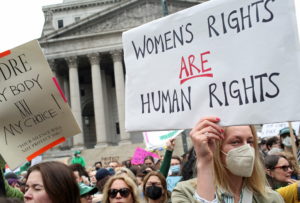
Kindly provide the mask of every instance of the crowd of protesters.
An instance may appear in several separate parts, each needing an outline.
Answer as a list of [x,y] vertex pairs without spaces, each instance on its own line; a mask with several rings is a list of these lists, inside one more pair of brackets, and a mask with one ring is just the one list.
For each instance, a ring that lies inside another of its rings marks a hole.
[[[258,138],[254,126],[238,126],[222,127],[217,124],[221,120],[216,117],[207,117],[201,119],[191,131],[190,136],[193,146],[185,156],[185,158],[174,155],[175,139],[168,140],[164,155],[160,160],[149,156],[145,157],[143,165],[132,165],[130,160],[124,160],[123,162],[113,161],[106,166],[102,165],[101,161],[97,161],[93,166],[87,167],[80,151],[76,151],[69,165],[59,162],[52,161],[42,162],[32,166],[25,164],[19,173],[5,173],[1,169],[0,186],[0,202],[67,203],[135,203],[145,202],[150,203],[179,203],[186,202],[215,203],[220,202],[229,203],[279,203],[283,202],[290,203],[298,202],[299,157],[293,157],[291,140],[295,140],[295,146],[299,146],[298,139],[294,130],[295,139],[290,138],[290,128],[282,128],[278,136],[262,139]],[[0,156],[0,165],[3,170],[5,163]]]

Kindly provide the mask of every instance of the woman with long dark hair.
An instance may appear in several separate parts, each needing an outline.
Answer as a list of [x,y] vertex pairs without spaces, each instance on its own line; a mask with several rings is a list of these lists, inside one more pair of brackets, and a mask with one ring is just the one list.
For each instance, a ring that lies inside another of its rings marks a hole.
[[75,179],[75,177],[71,169],[66,165],[60,162],[50,161],[52,162],[43,162],[33,166],[29,170],[26,179],[26,186],[24,198],[24,202],[32,202],[55,203],[80,203],[80,197],[79,188]]

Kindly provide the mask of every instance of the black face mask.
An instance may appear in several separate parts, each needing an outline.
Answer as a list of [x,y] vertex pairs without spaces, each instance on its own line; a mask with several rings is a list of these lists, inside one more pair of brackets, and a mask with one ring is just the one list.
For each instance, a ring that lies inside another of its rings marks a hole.
[[162,188],[154,185],[146,187],[145,194],[145,196],[149,197],[150,199],[155,200],[159,199],[162,195]]

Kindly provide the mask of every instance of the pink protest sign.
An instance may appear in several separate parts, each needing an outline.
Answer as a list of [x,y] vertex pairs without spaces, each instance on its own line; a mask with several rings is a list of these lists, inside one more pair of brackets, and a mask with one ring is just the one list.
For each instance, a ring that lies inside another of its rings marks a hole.
[[143,164],[144,160],[145,157],[148,156],[153,156],[151,157],[159,159],[159,156],[157,154],[149,152],[142,148],[137,147],[135,151],[132,160],[131,158],[131,163],[135,165],[142,164]]

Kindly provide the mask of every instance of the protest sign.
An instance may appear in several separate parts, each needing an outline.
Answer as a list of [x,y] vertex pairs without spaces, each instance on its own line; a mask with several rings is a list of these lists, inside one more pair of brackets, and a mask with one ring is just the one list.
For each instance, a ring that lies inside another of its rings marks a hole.
[[220,124],[225,126],[232,125],[271,123],[300,120],[300,86],[299,45],[294,4],[294,0],[277,1],[229,0],[224,1],[212,0],[132,29],[123,33],[123,42],[126,71],[126,125],[126,131],[143,131],[181,129],[188,129],[193,127],[201,117],[211,115],[221,117]]
[[154,150],[166,146],[167,139],[168,140],[174,138],[182,132],[184,130],[176,130],[174,131],[159,131],[147,132],[143,132],[144,141],[148,150]]
[[[262,138],[267,137],[278,136],[279,134],[279,132],[282,128],[289,127],[288,121],[283,123],[268,124],[264,124],[262,127],[261,136]],[[293,129],[295,130],[297,136],[299,131],[300,122],[292,122],[291,124]]]
[[27,160],[31,160],[47,150],[64,141],[68,137],[80,133],[80,130],[70,110],[66,100],[48,64],[37,41],[35,40],[0,54],[0,126],[0,153],[8,164],[12,170]]
[[147,156],[151,156],[155,159],[159,159],[159,156],[157,154],[150,152],[147,151],[142,148],[137,147],[131,160],[131,163],[135,165],[142,164],[144,163],[144,158]]

